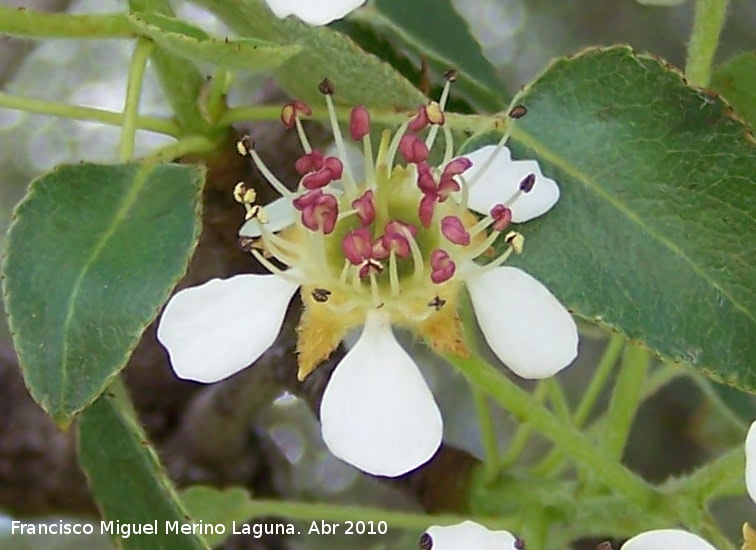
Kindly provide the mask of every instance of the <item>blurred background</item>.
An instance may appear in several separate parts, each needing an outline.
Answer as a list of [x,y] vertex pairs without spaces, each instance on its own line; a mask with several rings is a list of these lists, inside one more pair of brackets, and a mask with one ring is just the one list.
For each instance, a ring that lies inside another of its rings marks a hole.
[[[418,511],[436,496],[424,486],[429,475],[388,483],[369,478],[329,456],[321,441],[318,423],[312,411],[329,373],[327,365],[303,389],[294,386],[290,334],[259,366],[225,383],[206,388],[175,380],[159,347],[143,342],[127,372],[128,380],[143,420],[174,478],[183,484],[245,485],[256,494]],[[553,57],[572,54],[588,46],[626,43],[664,58],[682,68],[692,17],[692,0],[671,8],[643,6],[632,0],[453,0],[512,93],[539,74]],[[106,538],[9,536],[10,517],[73,518],[92,517],[94,509],[76,465],[70,434],[61,434],[27,396],[13,354],[5,318],[0,317],[0,549],[110,549]],[[125,41],[46,41],[41,44],[0,36],[0,90],[13,94],[116,110],[122,108],[132,44]],[[626,464],[654,481],[685,471],[732,444],[740,435],[736,423],[714,413],[703,395],[718,391],[681,375],[644,404],[626,455]],[[82,161],[115,162],[119,136],[118,128],[0,109],[0,248],[15,205],[31,180],[58,165]],[[442,410],[451,461],[482,456],[471,397],[463,379],[409,338],[403,339],[421,364]],[[346,549],[415,548],[419,534],[391,529],[389,537],[308,537],[230,540],[224,548],[255,549]],[[717,60],[756,48],[756,1],[733,0]],[[247,259],[238,252],[228,261],[224,249],[236,236],[210,233],[190,275],[199,281],[224,272],[245,271]],[[607,341],[605,334],[585,326],[579,361],[562,376],[568,398],[575,403]],[[127,10],[125,2],[112,0],[2,0],[0,4],[49,11],[88,13]],[[264,75],[239,75],[228,100],[233,106],[264,100],[278,102],[284,97]],[[209,455],[192,432],[198,421],[218,421],[238,423],[240,436],[224,451]],[[291,165],[296,145],[277,128],[256,124],[252,131],[264,134],[272,165]],[[718,505],[718,517],[735,539],[744,518],[756,519],[753,506],[738,498]],[[169,108],[149,67],[140,108],[142,114],[168,116]],[[176,11],[217,35],[232,34],[213,16],[188,4],[175,2]],[[136,152],[141,155],[168,141],[159,135],[139,132]],[[506,443],[516,427],[504,412],[495,414],[502,444]],[[548,447],[536,438],[526,453],[536,458]],[[218,412],[219,402],[245,403],[230,414]],[[234,208],[229,189],[217,208]],[[585,541],[580,548],[595,548],[596,541]]]

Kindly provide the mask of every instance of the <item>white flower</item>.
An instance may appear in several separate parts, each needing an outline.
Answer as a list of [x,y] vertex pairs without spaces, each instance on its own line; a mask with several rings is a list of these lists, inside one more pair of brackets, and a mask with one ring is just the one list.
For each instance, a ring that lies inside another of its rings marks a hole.
[[715,550],[715,547],[700,537],[696,535],[686,531],[675,529],[667,529],[663,530],[653,530],[639,534],[627,541],[621,548],[621,550]]
[[756,503],[756,421],[754,421],[748,430],[745,442],[745,455],[746,459],[745,476],[745,483],[747,491],[751,499]]
[[[544,177],[535,161],[513,161],[502,144],[486,147],[466,157],[453,157],[450,129],[443,124],[443,105],[448,94],[448,83],[441,101],[422,108],[393,134],[385,130],[375,156],[369,134],[370,118],[364,106],[353,109],[349,129],[352,140],[363,143],[364,177],[353,172],[337,120],[328,81],[321,84],[329,111],[339,156],[328,156],[311,147],[300,122],[311,110],[299,101],[283,107],[282,122],[298,132],[305,153],[295,163],[301,178],[296,192],[289,191],[269,170],[249,140],[240,141],[240,151],[248,155],[281,198],[263,208],[255,203],[256,192],[240,183],[233,193],[246,208],[248,221],[239,232],[251,252],[273,275],[241,275],[180,291],[167,303],[157,335],[168,351],[177,376],[208,383],[226,378],[257,360],[272,344],[282,324],[290,299],[299,287],[304,307],[298,330],[299,379],[303,379],[336,348],[348,329],[364,327],[357,343],[337,367],[323,395],[320,413],[324,440],[334,455],[371,474],[399,476],[423,464],[435,454],[442,440],[442,420],[435,401],[415,363],[394,339],[392,325],[411,329],[440,352],[465,356],[468,352],[457,313],[458,299],[463,284],[467,286],[479,325],[491,349],[512,371],[525,378],[550,377],[571,363],[577,354],[578,331],[569,313],[540,282],[517,268],[501,266],[511,254],[522,252],[522,235],[507,230],[511,220],[525,221],[549,211],[559,197],[556,183]],[[437,131],[444,130],[447,149],[439,166],[428,164]],[[498,257],[487,256],[496,241],[505,246]],[[271,262],[270,257],[289,268],[282,270]],[[481,219],[472,214],[470,207],[485,215]]]
[[419,545],[420,550],[460,550],[464,549],[475,550],[520,550],[524,548],[517,538],[507,531],[492,531],[472,521],[466,521],[459,524],[448,526],[431,526],[421,538]]
[[307,23],[314,25],[325,25],[337,19],[343,18],[350,12],[364,4],[366,0],[265,0],[267,4],[276,16],[283,18],[290,15],[295,15]]

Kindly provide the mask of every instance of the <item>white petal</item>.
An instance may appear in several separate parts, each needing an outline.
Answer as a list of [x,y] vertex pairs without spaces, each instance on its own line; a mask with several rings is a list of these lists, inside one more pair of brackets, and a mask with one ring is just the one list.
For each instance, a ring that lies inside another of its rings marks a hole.
[[324,25],[329,23],[334,20],[342,18],[355,9],[364,4],[366,0],[266,0],[266,2],[275,15],[281,18],[291,15],[295,15],[307,23],[314,25]]
[[391,329],[389,317],[385,313],[369,312],[359,340],[336,368],[324,392],[320,410],[323,437],[331,452],[339,458],[370,474],[395,477],[412,470],[428,461],[436,452],[441,442],[443,429],[441,416],[432,394],[414,362],[396,340]]
[[516,538],[510,533],[506,531],[491,531],[480,525],[471,521],[466,521],[462,523],[450,526],[432,526],[425,532],[432,537],[432,550],[460,550],[464,549],[485,550],[511,550],[515,549]]
[[657,530],[645,532],[638,535],[627,541],[621,548],[621,550],[715,550],[716,548],[700,537],[691,533],[685,531],[674,529],[668,529],[666,530]]
[[745,471],[745,480],[747,491],[752,500],[756,503],[756,420],[751,425],[748,431],[745,443],[746,464]]
[[[509,151],[505,146],[497,155],[487,169],[480,176],[470,189],[468,207],[486,216],[495,204],[504,203],[518,190],[521,182],[530,173],[536,174],[536,181],[531,191],[523,194],[510,206],[513,215],[512,220],[516,223],[522,223],[542,215],[552,208],[559,199],[560,191],[556,182],[542,174],[540,167],[535,160],[512,160]],[[495,150],[495,146],[489,145],[465,155],[474,163],[464,174],[465,180],[470,182]]]
[[570,364],[577,355],[578,333],[575,323],[567,310],[544,285],[523,271],[512,267],[499,267],[475,271],[467,278],[466,283],[480,327],[487,342],[499,359],[522,378],[545,378],[553,375]]
[[161,317],[157,333],[158,339],[169,352],[171,363],[178,377],[205,383],[215,382],[230,376],[254,362],[273,344],[280,330],[289,303],[298,285],[276,275],[238,275],[227,279],[213,279],[199,286],[187,288],[174,295],[168,303]]
[[[291,200],[285,197],[281,197],[264,206],[263,209],[269,220],[266,225],[266,229],[274,233],[286,228],[294,224],[296,220],[297,213],[293,205]],[[250,219],[240,229],[238,235],[244,237],[257,237],[261,236],[260,226],[256,219]]]

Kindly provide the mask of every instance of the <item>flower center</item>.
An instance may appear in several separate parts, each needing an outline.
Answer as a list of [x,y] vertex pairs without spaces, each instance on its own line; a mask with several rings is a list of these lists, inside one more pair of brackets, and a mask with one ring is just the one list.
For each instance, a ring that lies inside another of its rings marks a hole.
[[[470,182],[465,180],[465,173],[473,164],[467,157],[453,158],[452,132],[445,123],[444,108],[454,74],[449,73],[440,102],[427,104],[394,132],[383,130],[375,156],[372,148],[370,115],[365,107],[352,108],[349,124],[350,139],[361,144],[364,173],[358,173],[347,157],[347,144],[341,133],[332,99],[333,89],[327,78],[320,84],[328,109],[338,156],[328,156],[310,145],[301,121],[312,113],[308,105],[295,101],[285,106],[280,117],[286,127],[296,129],[304,152],[294,165],[301,178],[295,192],[287,189],[266,166],[249,137],[239,141],[239,152],[249,156],[262,175],[283,198],[263,209],[255,203],[257,193],[242,183],[234,190],[235,199],[244,205],[258,242],[247,248],[270,271],[292,279],[311,290],[312,300],[344,315],[357,310],[362,314],[373,308],[386,308],[396,323],[415,324],[438,312],[455,292],[468,270],[479,267],[473,262],[487,251],[512,220],[511,204],[533,187],[534,175],[528,175],[521,183],[518,193],[492,208],[489,214],[480,220],[467,209]],[[486,264],[490,267],[502,264],[511,253],[520,251],[523,238],[513,233],[505,240],[511,245],[503,254]],[[440,163],[434,166],[429,162],[438,131],[443,131],[446,145]],[[273,219],[273,210],[292,223],[288,225]],[[520,114],[520,105],[510,113]],[[424,139],[419,135],[428,128]],[[498,148],[502,149],[506,134]]]

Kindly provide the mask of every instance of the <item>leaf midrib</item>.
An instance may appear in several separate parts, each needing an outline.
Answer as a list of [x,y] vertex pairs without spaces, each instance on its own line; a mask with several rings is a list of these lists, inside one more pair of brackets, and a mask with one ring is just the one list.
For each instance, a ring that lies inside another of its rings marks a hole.
[[545,146],[532,135],[514,125],[511,137],[535,152],[538,158],[546,160],[570,176],[582,182],[600,198],[604,200],[640,227],[650,236],[688,264],[694,272],[712,285],[752,322],[756,323],[756,318],[753,313],[718,282],[709,275],[706,270],[694,261],[675,243],[658,234],[648,225],[643,223],[642,218],[604,189],[601,185],[568,161],[568,160],[551,149]]
[[77,299],[81,289],[83,280],[108,242],[118,229],[136,202],[137,198],[155,167],[155,165],[142,165],[133,178],[133,183],[128,191],[123,197],[112,221],[95,244],[89,256],[82,266],[81,271],[73,285],[71,294],[67,304],[67,313],[62,325],[63,342],[61,357],[61,367],[60,396],[59,403],[64,403],[67,395],[67,386],[69,366],[69,343],[70,333],[69,328],[75,313],[77,304]]

